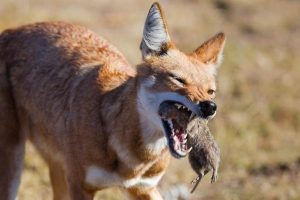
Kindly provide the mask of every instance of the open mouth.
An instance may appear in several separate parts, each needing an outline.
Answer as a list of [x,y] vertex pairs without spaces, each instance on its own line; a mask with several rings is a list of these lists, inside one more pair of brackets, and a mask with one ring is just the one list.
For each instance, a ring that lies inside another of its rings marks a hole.
[[192,148],[188,144],[188,140],[189,138],[187,130],[187,125],[196,115],[184,105],[178,102],[172,101],[165,101],[160,104],[158,112],[161,118],[165,131],[167,138],[170,151],[172,155],[176,158],[181,158],[186,156],[190,152]]

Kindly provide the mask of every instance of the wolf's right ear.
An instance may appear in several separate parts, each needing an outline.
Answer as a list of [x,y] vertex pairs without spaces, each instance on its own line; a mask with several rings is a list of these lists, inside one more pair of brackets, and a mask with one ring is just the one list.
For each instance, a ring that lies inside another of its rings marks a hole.
[[144,60],[148,57],[152,55],[160,55],[167,51],[168,47],[168,43],[170,42],[170,38],[168,33],[167,26],[160,6],[156,1],[151,7],[148,14],[145,22],[142,41],[140,45],[140,50],[141,48],[143,58]]

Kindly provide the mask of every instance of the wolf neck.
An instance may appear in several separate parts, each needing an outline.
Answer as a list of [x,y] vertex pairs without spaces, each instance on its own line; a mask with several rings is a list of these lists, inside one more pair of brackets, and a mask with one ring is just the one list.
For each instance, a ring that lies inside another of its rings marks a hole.
[[[119,137],[127,137],[123,139],[128,141],[127,144],[118,144],[118,146],[129,145],[134,146],[132,150],[143,160],[146,158],[153,158],[161,153],[161,151],[167,147],[166,139],[161,129],[160,129],[149,120],[149,116],[143,105],[141,105],[140,98],[141,93],[139,85],[138,77],[132,77],[125,82],[118,90],[114,91],[111,95],[113,96],[117,96],[117,99],[113,99],[115,106],[117,106],[113,113],[104,108],[105,116],[109,113],[113,114],[110,121],[113,121],[110,123],[116,123],[117,121],[124,122],[122,129],[122,136],[116,136]],[[107,104],[111,103],[111,97],[108,97]],[[130,141],[133,144],[129,144]]]
[[151,98],[155,98],[154,96],[149,99],[144,99],[149,97],[146,96],[144,87],[143,87],[141,82],[139,80],[139,84],[137,94],[137,106],[139,118],[141,134],[142,134],[142,138],[146,147],[150,151],[154,154],[158,154],[164,149],[167,147],[167,141],[165,135],[164,137],[163,129],[162,125],[159,118],[158,117],[157,113],[153,112],[149,112],[149,106],[146,102],[151,101]]
[[151,116],[147,116],[147,113],[139,102],[137,102],[138,104],[138,110],[140,126],[140,129],[142,140],[145,146],[145,148],[153,154],[157,154],[161,153],[161,151],[167,147],[167,141],[165,136],[161,129],[157,128],[157,126],[150,121],[149,118]]

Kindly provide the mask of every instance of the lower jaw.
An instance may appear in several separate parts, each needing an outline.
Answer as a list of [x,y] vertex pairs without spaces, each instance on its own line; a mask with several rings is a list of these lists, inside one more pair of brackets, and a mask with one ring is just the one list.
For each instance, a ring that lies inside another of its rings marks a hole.
[[[169,138],[172,136],[167,136],[168,146],[170,152],[173,157],[178,159],[183,158],[187,156],[189,152],[190,151],[182,149],[178,150],[175,150],[175,147],[173,139]],[[183,145],[181,144],[177,144],[177,148],[181,148],[183,147],[178,147],[179,145]]]
[[[187,155],[191,149],[188,149],[186,145],[187,145],[187,139],[186,141],[187,136],[185,131],[183,134],[183,128],[175,129],[173,129],[173,124],[171,127],[168,122],[169,121],[163,120],[162,121],[163,125],[165,130],[164,131],[167,138],[169,150],[172,156],[178,159],[182,158],[187,156]],[[185,140],[184,142],[181,140]],[[175,149],[176,147],[177,149],[177,150]],[[180,132],[181,129],[181,134]]]
[[186,157],[186,155],[181,155],[176,152],[172,149],[171,148],[170,146],[169,148],[170,152],[173,157],[179,159]]

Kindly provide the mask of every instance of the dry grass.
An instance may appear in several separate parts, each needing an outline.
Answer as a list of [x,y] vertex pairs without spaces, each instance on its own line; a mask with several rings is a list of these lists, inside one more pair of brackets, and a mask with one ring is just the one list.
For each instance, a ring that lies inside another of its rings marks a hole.
[[[195,48],[204,40],[219,31],[224,31],[227,35],[227,45],[225,51],[224,65],[220,68],[218,80],[219,84],[218,95],[219,112],[216,118],[210,124],[213,131],[222,148],[222,161],[219,180],[215,185],[210,185],[207,177],[200,185],[195,195],[190,199],[222,199],[227,200],[244,199],[268,199],[273,200],[300,199],[299,169],[298,165],[293,164],[300,156],[299,148],[300,144],[300,88],[299,84],[300,68],[299,48],[300,42],[300,2],[296,0],[275,0],[271,1],[263,0],[254,0],[250,1],[240,0],[187,0],[183,1],[175,0],[162,1],[170,28],[171,36],[182,50],[191,51]],[[54,20],[64,20],[84,25],[105,37],[117,46],[127,57],[131,63],[136,64],[140,62],[140,53],[138,49],[144,20],[151,1],[126,0],[92,0],[88,1],[72,0],[54,0],[50,1],[34,0],[0,0],[0,30],[7,28],[37,21]],[[51,192],[47,168],[34,151],[32,147],[28,145],[24,172],[19,195],[20,200],[51,199]],[[172,185],[180,183],[188,184],[194,176],[186,160],[174,160],[161,184],[161,190],[165,191]],[[122,193],[117,189],[110,189],[98,195],[97,199],[123,199]],[[281,169],[282,165],[286,166],[290,170]]]

